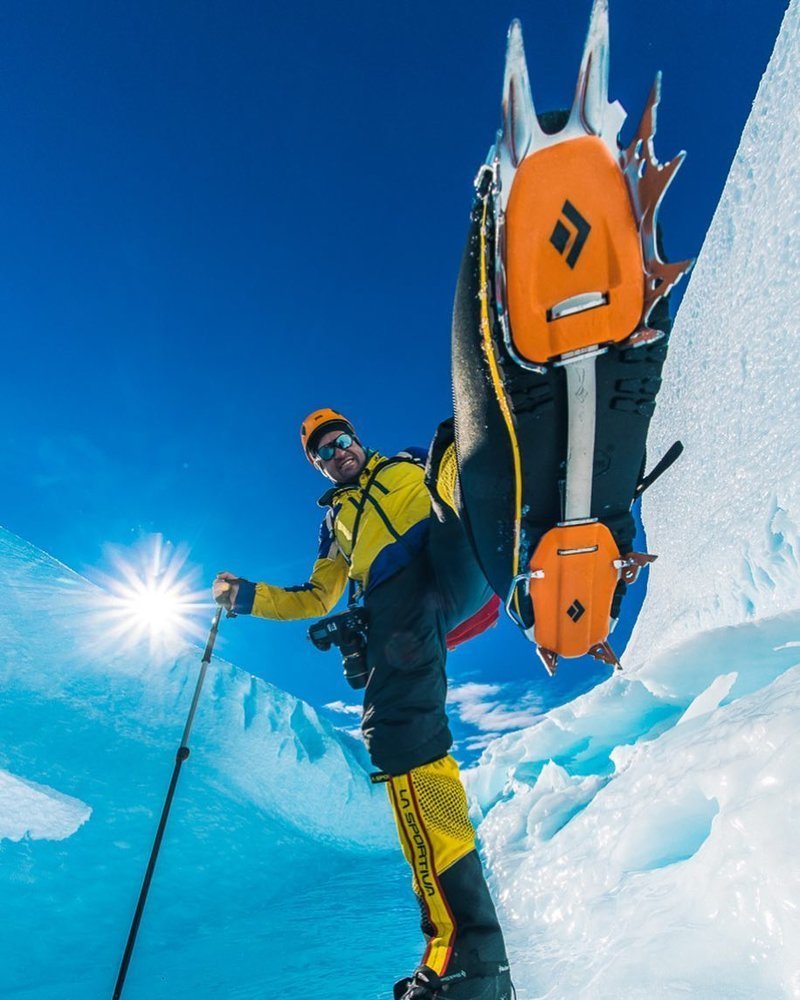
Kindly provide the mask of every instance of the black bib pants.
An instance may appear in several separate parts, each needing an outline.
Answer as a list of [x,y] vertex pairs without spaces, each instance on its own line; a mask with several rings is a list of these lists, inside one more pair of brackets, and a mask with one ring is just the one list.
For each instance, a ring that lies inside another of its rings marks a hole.
[[428,944],[421,962],[448,983],[448,997],[510,997],[506,953],[502,935],[475,846],[474,831],[468,817],[466,797],[455,761],[447,754],[453,742],[445,710],[446,686],[446,633],[480,609],[492,596],[458,518],[450,512],[442,523],[431,513],[428,543],[409,565],[367,594],[365,601],[370,620],[367,650],[368,681],[365,691],[362,730],[372,761],[384,774],[403,852],[413,871],[413,886],[422,910],[422,929]]

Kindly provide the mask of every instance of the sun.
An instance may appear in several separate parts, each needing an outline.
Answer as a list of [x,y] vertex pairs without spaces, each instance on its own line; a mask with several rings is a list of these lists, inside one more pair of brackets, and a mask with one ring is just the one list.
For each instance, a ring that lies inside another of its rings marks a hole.
[[128,550],[112,548],[107,552],[113,571],[97,574],[103,593],[98,600],[97,612],[100,617],[105,641],[117,648],[128,651],[146,641],[151,652],[169,653],[188,640],[201,639],[205,631],[199,615],[212,607],[207,593],[197,589],[197,571],[188,565],[189,547],[172,545],[156,534]]
[[180,623],[185,611],[182,593],[176,586],[169,587],[162,581],[139,581],[139,585],[135,586],[129,594],[120,598],[118,606],[123,613],[129,613],[134,620],[150,631],[157,633],[173,630]]

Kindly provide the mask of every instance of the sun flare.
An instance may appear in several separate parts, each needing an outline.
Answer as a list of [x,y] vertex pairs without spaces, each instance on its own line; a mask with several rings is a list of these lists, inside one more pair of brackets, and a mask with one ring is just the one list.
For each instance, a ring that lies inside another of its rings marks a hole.
[[99,582],[105,591],[98,610],[103,619],[106,637],[114,646],[131,649],[144,641],[148,642],[151,650],[169,651],[182,641],[201,638],[205,631],[199,619],[200,613],[209,609],[208,594],[197,589],[196,571],[187,566],[188,549],[167,544],[161,536],[154,536],[130,551],[111,550],[109,556],[113,569],[111,573],[103,573]]

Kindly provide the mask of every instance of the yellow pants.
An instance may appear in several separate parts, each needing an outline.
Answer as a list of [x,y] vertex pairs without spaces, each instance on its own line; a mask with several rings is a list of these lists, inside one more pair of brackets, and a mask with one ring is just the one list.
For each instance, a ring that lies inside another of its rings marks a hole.
[[402,849],[413,873],[413,887],[422,908],[422,928],[428,942],[421,962],[440,976],[457,969],[469,975],[495,974],[498,964],[506,961],[503,939],[475,846],[475,833],[468,816],[466,796],[455,760],[449,755],[398,776],[389,776],[387,786]]

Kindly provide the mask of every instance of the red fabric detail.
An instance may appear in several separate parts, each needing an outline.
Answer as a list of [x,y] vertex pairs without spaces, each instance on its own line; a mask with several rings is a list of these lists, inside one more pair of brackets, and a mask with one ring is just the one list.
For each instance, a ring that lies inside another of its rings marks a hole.
[[448,633],[446,637],[447,650],[450,650],[482,633],[497,623],[499,616],[501,601],[496,594],[480,609],[474,614]]

